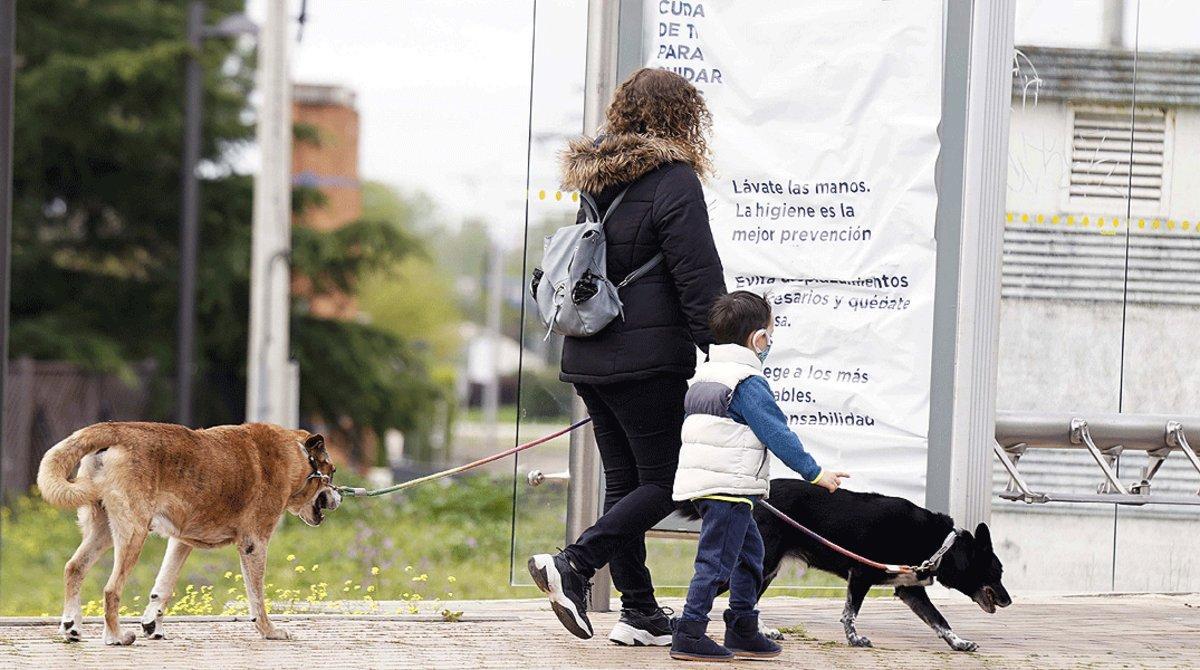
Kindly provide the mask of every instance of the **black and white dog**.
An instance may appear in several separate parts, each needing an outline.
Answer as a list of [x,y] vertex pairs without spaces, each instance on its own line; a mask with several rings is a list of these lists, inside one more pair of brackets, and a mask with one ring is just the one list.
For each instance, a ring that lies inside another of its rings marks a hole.
[[895,594],[956,651],[974,651],[978,645],[957,636],[926,594],[925,587],[935,581],[966,594],[988,614],[1011,604],[1011,598],[1001,582],[1002,564],[993,551],[988,525],[980,523],[973,532],[956,529],[951,517],[929,511],[900,498],[840,489],[832,493],[801,480],[772,480],[768,502],[788,516],[832,542],[872,560],[887,564],[918,566],[927,563],[920,575],[895,575],[865,566],[824,546],[794,528],[764,508],[756,505],[754,516],[764,542],[764,591],[778,574],[784,557],[794,557],[811,567],[843,577],[848,582],[846,603],[841,620],[850,646],[869,647],[871,642],[855,630],[855,621],[868,590],[874,586],[895,586]]

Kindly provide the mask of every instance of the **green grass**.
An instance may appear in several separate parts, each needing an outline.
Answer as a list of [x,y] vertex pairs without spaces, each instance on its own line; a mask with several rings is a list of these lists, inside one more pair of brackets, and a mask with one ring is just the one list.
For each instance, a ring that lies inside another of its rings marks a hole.
[[[510,586],[511,479],[471,476],[431,484],[384,498],[349,499],[318,528],[310,528],[288,513],[270,543],[267,574],[268,594],[276,611],[307,607],[309,603],[344,600],[363,601],[408,600],[412,612],[437,613],[443,600],[535,597],[539,593],[531,586]],[[73,511],[56,510],[31,494],[0,510],[0,615],[57,615],[61,608],[63,566],[80,541]],[[231,547],[193,552],[182,573],[172,608],[173,613],[217,614],[244,610],[243,591],[236,552]],[[548,484],[533,489],[523,486],[519,489],[516,551],[521,560],[528,554],[563,546],[565,488]],[[648,562],[663,596],[681,596],[690,577],[695,544],[688,541],[653,539],[648,541]],[[123,602],[131,611],[141,611],[165,549],[165,540],[154,537],[147,544],[125,590]],[[85,614],[98,613],[102,587],[111,569],[111,551],[90,572],[84,587]],[[785,575],[778,582],[817,588],[804,593],[840,596],[839,579],[811,572],[801,578]],[[517,574],[519,582],[529,581],[522,568]]]

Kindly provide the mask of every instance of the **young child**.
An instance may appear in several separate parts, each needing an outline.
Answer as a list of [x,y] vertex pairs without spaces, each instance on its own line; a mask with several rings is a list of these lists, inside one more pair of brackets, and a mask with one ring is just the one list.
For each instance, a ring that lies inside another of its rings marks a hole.
[[[770,658],[780,653],[780,647],[760,633],[756,606],[763,579],[763,542],[752,515],[754,502],[768,493],[768,450],[806,479],[833,492],[846,473],[823,471],[789,428],[761,369],[770,349],[773,329],[770,306],[763,297],[741,290],[717,299],[710,312],[709,324],[716,343],[709,347],[708,361],[698,367],[685,399],[686,418],[682,430],[682,448],[672,496],[676,501],[692,500],[703,518],[694,574],[689,587],[686,604],[672,637],[672,659],[717,661],[740,657]],[[726,629],[723,647],[705,635],[709,614],[719,589],[729,584],[729,608],[724,614]]]

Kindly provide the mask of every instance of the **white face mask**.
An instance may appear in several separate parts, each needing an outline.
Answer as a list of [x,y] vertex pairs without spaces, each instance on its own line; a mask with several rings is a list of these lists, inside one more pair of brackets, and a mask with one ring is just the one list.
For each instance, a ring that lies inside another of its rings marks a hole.
[[765,329],[760,329],[754,333],[751,340],[753,344],[757,340],[760,333],[764,336],[766,343],[765,347],[761,350],[757,350],[757,344],[755,351],[761,363],[764,362],[769,354],[772,344],[772,335]]

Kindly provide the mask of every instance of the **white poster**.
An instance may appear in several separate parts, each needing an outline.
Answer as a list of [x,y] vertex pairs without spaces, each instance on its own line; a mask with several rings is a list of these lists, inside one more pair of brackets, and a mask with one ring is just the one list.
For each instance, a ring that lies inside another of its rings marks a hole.
[[[929,0],[716,0],[704,1],[646,0],[644,30],[647,65],[676,71],[702,89],[714,118],[712,146],[717,174],[706,184],[710,219],[730,290],[747,289],[768,295],[777,328],[765,371],[789,423],[821,465],[851,472],[848,488],[898,495],[923,504],[926,467],[935,258],[934,226],[936,203],[934,178],[941,100],[942,3]],[[772,477],[798,477],[775,459]]]

